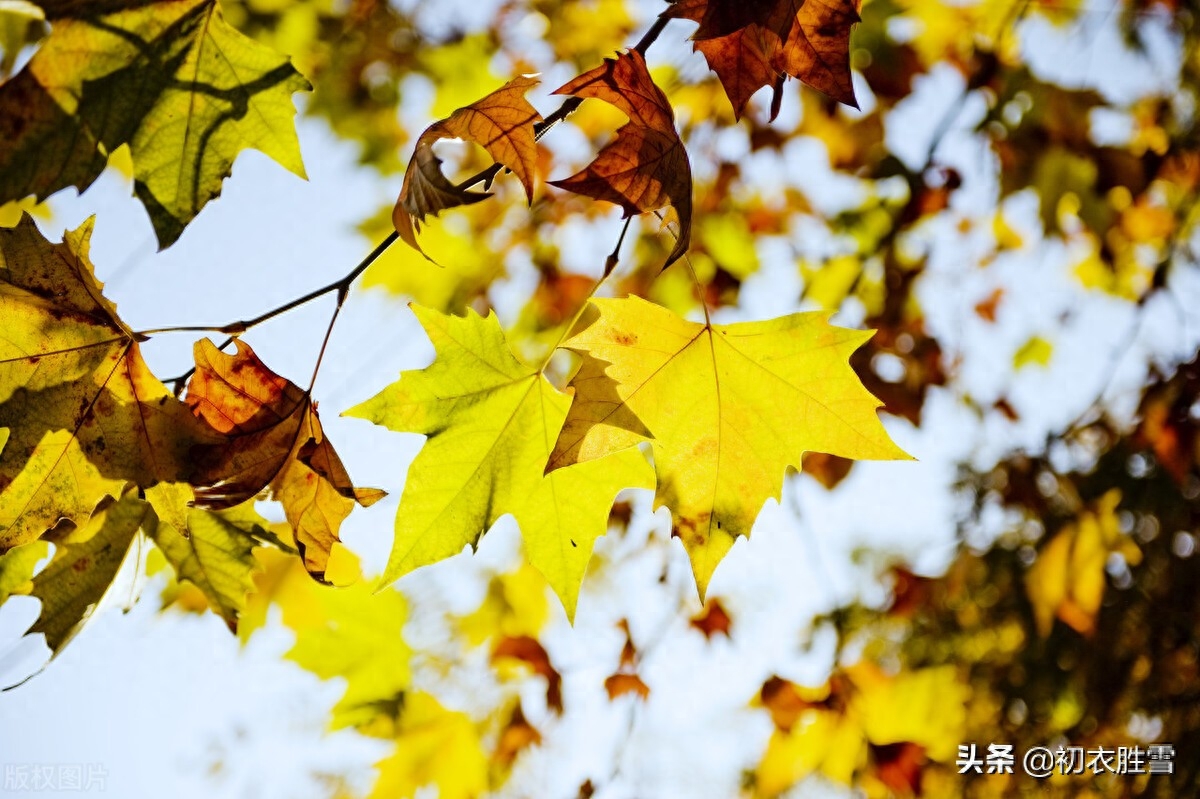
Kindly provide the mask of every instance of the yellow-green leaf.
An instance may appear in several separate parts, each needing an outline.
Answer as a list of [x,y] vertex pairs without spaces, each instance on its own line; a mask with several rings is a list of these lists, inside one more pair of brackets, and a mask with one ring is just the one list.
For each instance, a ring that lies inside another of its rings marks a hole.
[[224,511],[214,512],[189,506],[195,497],[191,487],[184,484],[161,484],[148,490],[146,496],[158,515],[155,523],[148,525],[147,532],[172,566],[178,578],[192,583],[202,592],[211,609],[225,620],[231,630],[236,631],[238,617],[253,586],[252,574],[257,565],[252,552],[257,543],[253,530],[267,527],[267,522],[254,510],[252,501]]
[[32,579],[37,563],[49,553],[49,544],[45,541],[40,540],[15,548],[0,556],[0,606],[12,595],[29,593],[32,586]]
[[149,211],[161,248],[172,244],[207,202],[218,195],[238,153],[245,148],[259,149],[296,174],[305,176],[293,123],[292,92],[310,88],[286,58],[244,36],[226,23],[217,0],[120,0],[104,3],[43,3],[52,33],[23,70],[0,89],[0,175],[0,204],[32,194],[41,199],[69,185],[85,190],[103,170],[109,154],[128,143],[134,160],[135,192]]
[[[569,397],[553,387],[538,370],[521,363],[511,352],[496,315],[456,317],[413,306],[436,351],[436,361],[424,370],[407,372],[372,399],[347,412],[396,430],[426,434],[429,438],[409,470],[396,518],[396,540],[382,581],[390,582],[417,568],[454,555],[476,542],[500,516],[512,512],[519,520],[533,560],[572,611],[592,542],[603,530],[614,494],[622,487],[649,484],[648,473],[639,471],[628,458],[602,466],[603,479],[590,482],[577,475],[543,478],[544,467],[567,411]],[[563,550],[575,534],[578,553]],[[557,539],[570,528],[566,542]]]
[[573,621],[580,589],[596,539],[607,532],[608,513],[616,494],[623,488],[653,488],[656,482],[653,469],[638,449],[627,449],[607,457],[552,472],[543,479],[525,501],[513,511],[521,530],[530,563],[541,572],[562,602],[569,620]]
[[862,385],[848,364],[848,358],[872,333],[831,327],[826,313],[802,313],[762,322],[719,325],[692,323],[639,298],[597,300],[566,346],[583,356],[584,362],[572,382],[577,394],[549,462],[552,469],[595,459],[651,439],[658,478],[657,505],[671,508],[675,535],[683,539],[702,595],[713,572],[738,535],[747,535],[767,498],[779,498],[786,468],[799,468],[803,452],[813,451],[860,459],[897,459],[909,457],[891,441],[875,413],[880,404]]
[[59,540],[54,558],[34,579],[31,594],[42,602],[41,613],[28,633],[43,633],[52,652],[56,655],[81,627],[112,584],[138,530],[150,515],[150,505],[133,497],[126,497],[101,510],[85,525]]

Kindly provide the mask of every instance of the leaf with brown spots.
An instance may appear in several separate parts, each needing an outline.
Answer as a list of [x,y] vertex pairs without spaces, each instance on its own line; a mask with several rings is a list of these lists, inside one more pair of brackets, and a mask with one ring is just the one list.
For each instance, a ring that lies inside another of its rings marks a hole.
[[748,3],[731,0],[680,0],[665,11],[664,17],[693,20],[701,25],[693,36],[695,50],[702,53],[720,80],[735,110],[735,114],[740,115],[750,97],[762,87],[773,85],[778,89],[783,75],[794,77],[838,101],[857,108],[851,77],[849,45],[852,26],[860,20],[857,0],[754,0]]
[[34,540],[63,520],[78,525],[86,523],[103,498],[120,496],[129,482],[146,489],[158,483],[181,481],[190,469],[189,452],[195,444],[217,440],[150,372],[139,351],[140,337],[119,319],[115,306],[102,295],[102,287],[87,256],[93,223],[90,219],[56,245],[47,241],[27,214],[15,229],[0,229],[0,316],[4,321],[4,333],[0,338],[0,428],[10,428],[9,439],[0,454],[0,553]]
[[679,217],[680,231],[664,268],[686,253],[689,244],[692,212],[692,177],[687,153],[675,129],[673,111],[665,95],[653,81],[640,51],[632,50],[613,59],[606,59],[602,65],[581,75],[558,89],[555,93],[603,100],[626,114],[630,121],[619,129],[615,139],[607,144],[587,167],[568,178],[550,182],[556,186],[580,194],[621,205],[627,217],[672,205]]
[[662,307],[635,298],[595,300],[565,345],[584,359],[571,383],[576,393],[549,462],[549,470],[601,457],[650,440],[658,479],[656,506],[672,510],[674,536],[680,537],[690,557],[701,597],[716,567],[738,536],[747,535],[767,498],[779,499],[786,469],[799,465],[805,451],[827,452],[857,459],[899,459],[909,457],[890,440],[875,411],[880,404],[863,386],[846,361],[872,334],[832,327],[824,313],[799,313],[768,321],[722,325],[688,322]]
[[481,201],[492,195],[485,192],[472,192],[452,184],[441,171],[441,161],[434,153],[432,145],[443,138],[458,138],[481,145],[496,162],[510,170],[520,181],[531,203],[537,159],[537,150],[534,126],[542,117],[525,98],[525,93],[540,82],[531,77],[519,76],[472,104],[454,111],[451,116],[430,126],[419,137],[393,212],[393,222],[402,240],[424,255],[415,237],[421,223],[429,213],[435,216],[442,210]]
[[226,440],[195,449],[196,467],[190,481],[197,487],[195,505],[215,511],[241,504],[269,488],[273,498],[281,502],[307,570],[315,578],[322,581],[333,543],[339,541],[338,530],[356,502],[367,507],[385,495],[381,490],[354,488],[344,466],[323,432],[315,406],[307,392],[267,368],[244,342],[238,340],[236,355],[224,354],[206,339],[195,343],[196,370],[188,386],[185,403]]

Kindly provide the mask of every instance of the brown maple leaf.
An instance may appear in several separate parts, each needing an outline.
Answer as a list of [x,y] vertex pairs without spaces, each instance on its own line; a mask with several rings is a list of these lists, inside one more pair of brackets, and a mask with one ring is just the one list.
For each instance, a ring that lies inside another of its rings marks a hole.
[[250,499],[269,487],[273,498],[281,502],[307,570],[315,578],[322,581],[332,546],[339,539],[338,530],[355,502],[366,507],[384,496],[384,491],[354,487],[345,468],[323,431],[309,393],[267,368],[244,342],[237,340],[237,354],[227,355],[206,339],[195,343],[196,368],[184,399],[196,415],[227,439],[223,443],[195,448],[196,466],[190,481],[197,487],[195,505],[211,509],[229,508]]
[[[679,0],[662,13],[664,17],[694,20],[700,26],[693,36],[694,49],[704,55],[711,69],[716,72],[738,117],[752,95],[765,86],[776,85],[777,98],[783,75],[794,77],[838,101],[857,108],[850,72],[849,42],[852,26],[860,20],[856,0]],[[778,102],[773,104],[772,119]]]
[[416,239],[420,222],[429,214],[436,215],[447,208],[476,203],[492,195],[486,192],[472,192],[450,182],[441,171],[441,160],[433,153],[433,143],[445,138],[458,138],[481,145],[496,162],[509,169],[520,181],[531,202],[537,154],[534,126],[542,117],[525,98],[525,92],[540,82],[531,77],[519,76],[479,100],[455,111],[447,118],[431,125],[419,137],[393,212],[393,222],[401,239],[424,255]]
[[680,229],[676,244],[664,265],[668,266],[685,253],[689,244],[692,210],[692,178],[687,153],[675,129],[672,109],[665,95],[653,81],[640,51],[632,50],[613,59],[606,59],[602,65],[579,76],[553,93],[600,99],[616,107],[628,116],[630,121],[619,129],[615,139],[607,144],[587,167],[569,178],[550,182],[555,186],[622,206],[626,217],[672,205],[679,217]]

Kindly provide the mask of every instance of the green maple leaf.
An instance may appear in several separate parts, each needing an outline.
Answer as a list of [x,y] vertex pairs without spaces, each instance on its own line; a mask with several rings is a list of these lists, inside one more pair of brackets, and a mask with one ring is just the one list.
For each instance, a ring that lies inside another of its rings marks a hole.
[[637,449],[616,454],[601,465],[544,477],[545,466],[571,400],[547,381],[540,370],[522,363],[512,354],[495,315],[457,317],[414,306],[414,311],[437,351],[436,361],[424,370],[407,372],[372,399],[347,412],[394,430],[427,434],[427,442],[410,467],[397,513],[395,544],[382,580],[390,582],[417,568],[454,555],[471,545],[504,514],[512,513],[520,524],[531,562],[545,576],[573,616],[580,583],[595,539],[606,530],[609,506],[620,488],[652,486],[652,472]]
[[300,177],[305,176],[293,122],[292,92],[311,88],[285,57],[247,38],[226,23],[216,0],[111,1],[102,3],[40,2],[53,31],[20,74],[0,88],[0,204],[32,194],[41,199],[70,185],[84,191],[104,169],[109,153],[128,143],[134,163],[135,192],[148,210],[161,247],[171,245],[207,202],[218,195],[238,153],[245,148],[257,148]]

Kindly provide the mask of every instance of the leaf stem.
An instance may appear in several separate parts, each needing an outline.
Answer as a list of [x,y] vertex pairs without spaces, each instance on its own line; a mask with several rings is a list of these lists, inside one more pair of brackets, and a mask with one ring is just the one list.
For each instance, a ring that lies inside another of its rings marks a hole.
[[[341,278],[250,319],[242,320],[222,326],[200,326],[161,328],[144,331],[139,331],[138,335],[148,335],[154,333],[192,331],[220,332],[230,335],[218,348],[223,350],[238,336],[250,329],[277,316],[332,292],[338,292],[338,302],[320,351],[322,356],[337,317],[353,282],[390,247],[399,239],[399,233],[392,231],[366,256],[349,272]],[[166,381],[174,384],[174,394],[179,394],[187,380],[195,371],[194,367],[179,376]],[[321,359],[319,355],[317,365],[319,369]]]
[[[139,331],[134,335],[141,336],[174,332],[219,332],[230,336],[218,347],[223,350],[238,336],[260,324],[332,292],[338,292],[338,301],[321,345],[312,378],[314,383],[333,329],[352,283],[399,238],[399,234],[393,230],[353,269],[343,277],[254,317],[219,326],[170,326]],[[575,111],[582,103],[582,97],[569,97],[553,112],[534,126],[534,139],[539,140],[554,126]],[[659,16],[632,49],[644,54],[663,32],[669,20]],[[459,189],[466,189],[482,183],[488,188],[503,168],[501,164],[497,163],[457,184]],[[593,288],[587,299],[591,298],[595,291],[616,265],[617,252],[623,242],[631,220],[627,220],[613,253],[606,262],[604,275]],[[174,393],[178,395],[196,369],[192,368],[177,377],[166,381],[174,384]],[[586,301],[576,314],[576,320],[586,306]],[[551,352],[551,357],[561,343],[562,338]],[[567,330],[575,323],[573,319]]]
[[592,287],[569,321],[563,328],[557,340],[538,369],[539,373],[544,373],[554,355],[561,346],[584,312],[589,302],[595,295],[599,288],[614,270],[618,262],[620,249],[623,243],[633,218],[627,217],[613,251],[606,257],[604,273]]

